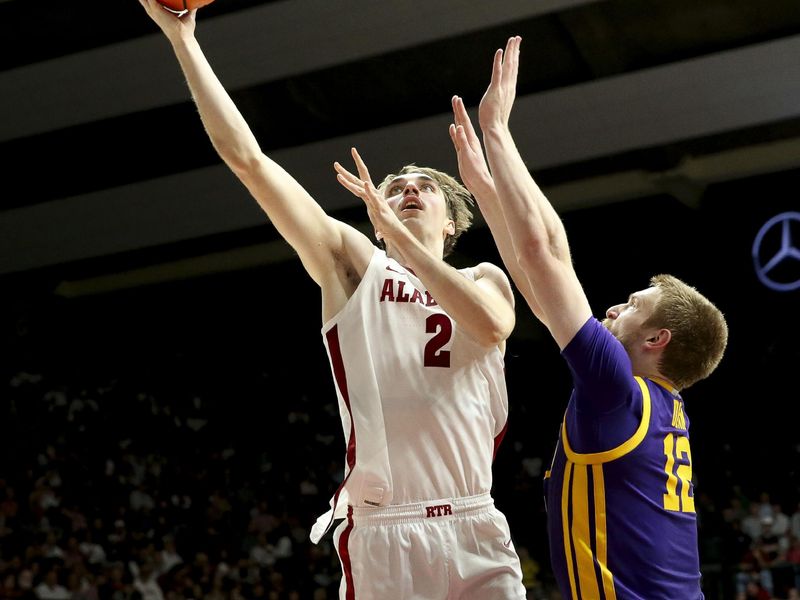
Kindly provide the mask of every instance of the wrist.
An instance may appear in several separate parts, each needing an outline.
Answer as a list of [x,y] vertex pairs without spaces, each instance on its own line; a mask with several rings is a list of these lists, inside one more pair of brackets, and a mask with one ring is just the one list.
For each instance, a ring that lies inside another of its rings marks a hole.
[[501,121],[492,121],[485,124],[481,122],[481,129],[485,138],[487,137],[497,137],[510,135],[510,130],[507,122]]
[[196,43],[193,33],[189,31],[178,30],[170,33],[167,36],[174,50],[185,49],[189,47],[192,43]]
[[484,145],[487,150],[487,154],[496,152],[499,150],[507,150],[515,146],[512,134],[507,126],[488,127],[483,132],[483,137]]
[[486,174],[471,182],[473,184],[467,187],[478,202],[482,199],[489,197],[495,194],[495,187],[494,182],[490,175]]

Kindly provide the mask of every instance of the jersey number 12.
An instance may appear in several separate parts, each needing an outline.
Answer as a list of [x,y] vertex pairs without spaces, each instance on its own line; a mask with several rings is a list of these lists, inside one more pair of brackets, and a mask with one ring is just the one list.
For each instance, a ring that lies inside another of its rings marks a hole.
[[[663,497],[665,509],[670,511],[695,513],[694,499],[690,492],[692,475],[691,454],[689,440],[686,436],[669,433],[664,439],[664,451],[666,458],[665,472],[667,476],[666,491]],[[677,492],[678,480],[680,480],[680,497]],[[679,463],[675,469],[675,462]]]

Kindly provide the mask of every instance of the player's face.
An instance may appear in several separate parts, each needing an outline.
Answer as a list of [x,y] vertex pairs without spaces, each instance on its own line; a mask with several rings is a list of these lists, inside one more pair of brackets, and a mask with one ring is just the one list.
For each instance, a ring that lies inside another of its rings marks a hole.
[[635,345],[645,341],[644,324],[652,314],[660,296],[661,290],[657,287],[651,287],[631,294],[627,302],[610,307],[606,312],[606,319],[603,320],[603,324],[613,335],[618,338],[630,353]]
[[424,223],[426,227],[439,228],[445,227],[453,221],[448,218],[445,198],[438,184],[433,178],[421,173],[408,173],[395,178],[384,188],[384,194],[391,208],[402,222],[409,226],[416,222],[417,225]]

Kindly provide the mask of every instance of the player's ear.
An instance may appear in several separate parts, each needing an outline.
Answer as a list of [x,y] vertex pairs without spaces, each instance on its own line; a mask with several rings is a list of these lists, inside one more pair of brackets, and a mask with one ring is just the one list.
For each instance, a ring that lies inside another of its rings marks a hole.
[[454,235],[455,233],[455,224],[453,220],[449,218],[447,222],[444,229],[444,233],[448,235]]
[[671,340],[671,330],[663,328],[661,329],[651,331],[646,339],[646,344],[649,349],[654,349],[665,348]]

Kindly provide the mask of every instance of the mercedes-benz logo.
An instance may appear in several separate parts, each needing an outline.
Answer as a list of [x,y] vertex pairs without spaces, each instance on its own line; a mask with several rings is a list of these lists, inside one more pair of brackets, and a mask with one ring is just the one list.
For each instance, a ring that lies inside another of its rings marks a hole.
[[795,235],[800,229],[800,212],[784,212],[769,219],[761,228],[755,238],[752,249],[752,255],[757,276],[764,285],[776,291],[789,291],[800,288],[800,250],[795,244],[800,245],[800,234],[793,239],[792,227],[794,223]]

